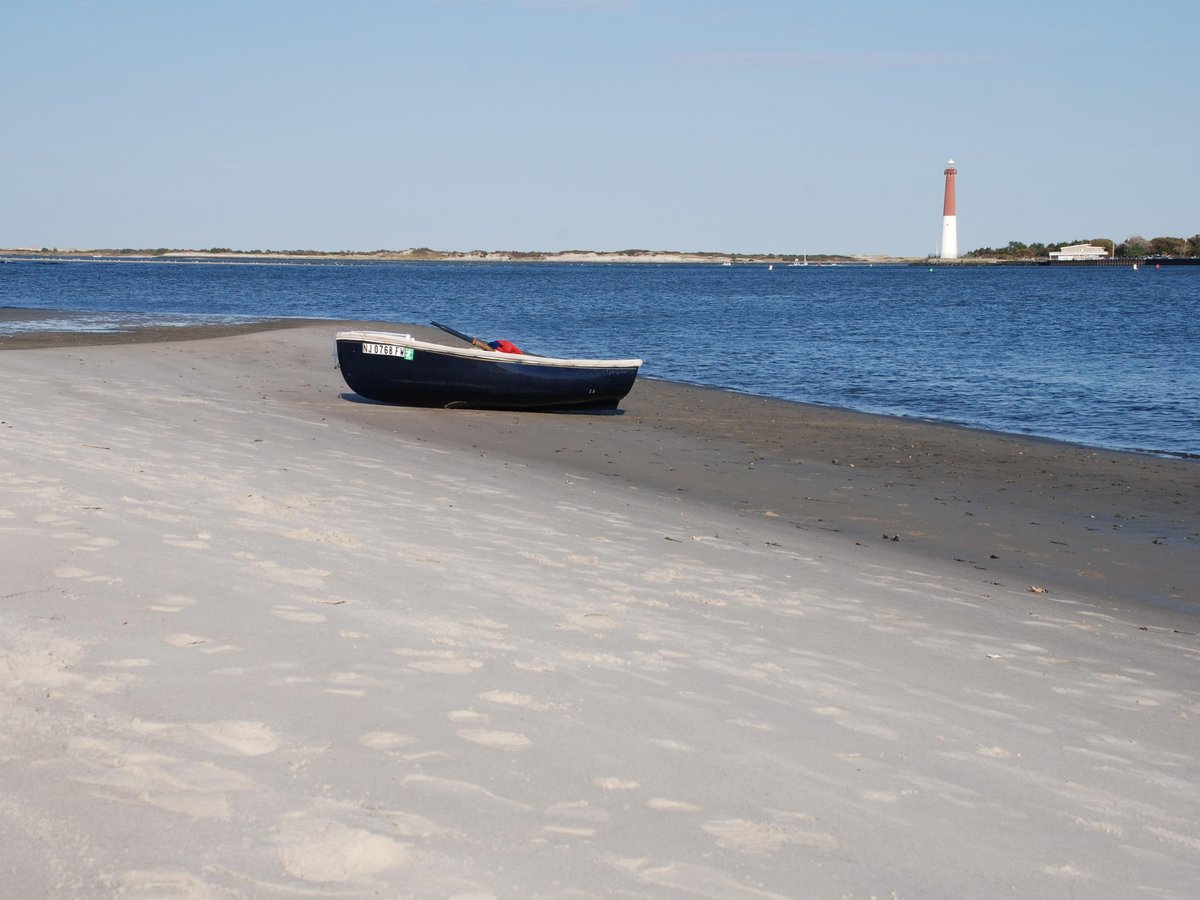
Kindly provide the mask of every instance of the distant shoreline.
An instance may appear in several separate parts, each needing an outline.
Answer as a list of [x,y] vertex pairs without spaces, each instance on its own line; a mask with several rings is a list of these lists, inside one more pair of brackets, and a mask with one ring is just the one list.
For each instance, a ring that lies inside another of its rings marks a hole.
[[1030,266],[1063,268],[1118,267],[1200,266],[1200,258],[1158,257],[1062,261],[1044,258],[1026,259],[1007,259],[992,257],[962,257],[954,259],[891,256],[882,254],[819,254],[797,255],[632,250],[622,251],[439,251],[422,248],[399,251],[244,251],[222,250],[145,250],[0,248],[0,263],[17,260],[56,262],[83,260],[114,262],[208,262],[279,263],[326,262],[408,262],[612,264],[777,265],[787,267],[924,266],[959,267]]
[[676,263],[699,264],[756,263],[788,265],[806,262],[810,265],[905,264],[925,261],[921,259],[877,254],[758,254],[637,250],[607,251],[443,251],[420,248],[397,251],[255,251],[211,250],[138,250],[35,248],[0,248],[0,257],[35,259],[95,259],[141,261],[149,260],[290,261],[306,260],[369,261],[625,263]]

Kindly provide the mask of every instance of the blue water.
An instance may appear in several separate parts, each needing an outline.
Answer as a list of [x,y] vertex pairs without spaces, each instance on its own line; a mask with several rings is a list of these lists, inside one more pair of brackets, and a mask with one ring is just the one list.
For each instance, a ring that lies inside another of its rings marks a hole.
[[[609,264],[436,263],[290,264],[77,261],[50,263],[22,260],[0,265],[0,306],[88,312],[92,327],[285,316],[423,323],[434,319],[486,338],[505,337],[539,354],[644,357],[643,374],[789,399],[1072,441],[1097,447],[1176,455],[1200,454],[1200,268],[1127,269],[1121,268],[858,266],[827,267]],[[0,329],[62,326],[47,322],[0,323]]]

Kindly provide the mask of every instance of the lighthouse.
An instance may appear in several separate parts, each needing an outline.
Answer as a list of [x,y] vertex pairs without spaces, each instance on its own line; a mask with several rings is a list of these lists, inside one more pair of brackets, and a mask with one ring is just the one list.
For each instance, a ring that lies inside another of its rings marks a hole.
[[958,259],[955,187],[955,178],[957,171],[951,158],[948,162],[948,167],[944,170],[945,185],[942,234],[940,258],[945,259]]

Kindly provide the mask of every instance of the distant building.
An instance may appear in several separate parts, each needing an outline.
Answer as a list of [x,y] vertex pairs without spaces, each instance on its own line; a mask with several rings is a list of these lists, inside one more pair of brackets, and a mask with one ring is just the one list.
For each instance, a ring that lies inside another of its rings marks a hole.
[[1077,244],[1062,247],[1059,251],[1050,251],[1049,256],[1051,260],[1067,262],[1072,261],[1097,260],[1109,258],[1109,249],[1100,246],[1089,244]]

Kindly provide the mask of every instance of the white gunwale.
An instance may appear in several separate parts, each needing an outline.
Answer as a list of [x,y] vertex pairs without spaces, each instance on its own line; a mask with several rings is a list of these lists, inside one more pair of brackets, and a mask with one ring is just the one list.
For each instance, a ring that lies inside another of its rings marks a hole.
[[397,333],[370,331],[343,331],[336,334],[336,341],[353,341],[384,344],[412,348],[419,351],[436,353],[493,363],[544,366],[548,365],[567,368],[640,368],[644,362],[640,359],[570,359],[523,354],[515,354],[478,349],[474,347],[456,347],[421,340]]

